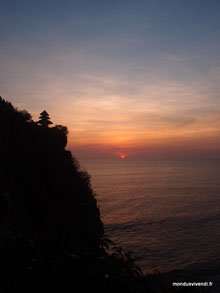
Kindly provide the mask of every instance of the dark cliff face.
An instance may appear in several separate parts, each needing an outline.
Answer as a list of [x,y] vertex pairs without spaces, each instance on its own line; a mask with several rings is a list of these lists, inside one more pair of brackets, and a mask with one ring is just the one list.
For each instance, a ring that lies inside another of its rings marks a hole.
[[100,241],[103,234],[103,227],[100,216],[95,197],[91,188],[88,174],[80,171],[78,163],[72,156],[70,152],[65,150],[67,139],[67,131],[66,127],[58,126],[47,128],[38,125],[31,120],[31,116],[25,111],[21,112],[17,111],[11,104],[0,98],[0,207],[1,211],[0,224],[5,238],[11,237],[44,243],[53,243],[54,248],[79,254],[86,249],[95,249],[99,247]]

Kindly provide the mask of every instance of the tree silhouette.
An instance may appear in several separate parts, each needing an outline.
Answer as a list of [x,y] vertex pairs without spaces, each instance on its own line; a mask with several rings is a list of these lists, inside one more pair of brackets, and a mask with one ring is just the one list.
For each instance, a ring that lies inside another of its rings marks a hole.
[[44,110],[45,111],[41,112],[39,118],[41,119],[38,121],[38,125],[39,124],[43,127],[48,127],[48,125],[53,124],[50,120],[49,114]]

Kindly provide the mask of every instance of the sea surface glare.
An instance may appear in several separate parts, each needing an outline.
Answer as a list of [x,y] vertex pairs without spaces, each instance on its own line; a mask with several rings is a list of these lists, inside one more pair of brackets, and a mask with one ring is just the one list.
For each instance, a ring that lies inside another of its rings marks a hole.
[[127,159],[103,160],[82,160],[81,164],[91,176],[92,183],[101,212],[101,216],[105,226],[105,232],[109,238],[126,249],[132,249],[142,269],[150,271],[156,269],[164,272],[176,269],[181,269],[193,264],[200,266],[205,263],[211,265],[220,265],[220,161],[200,161],[182,162],[138,160]]

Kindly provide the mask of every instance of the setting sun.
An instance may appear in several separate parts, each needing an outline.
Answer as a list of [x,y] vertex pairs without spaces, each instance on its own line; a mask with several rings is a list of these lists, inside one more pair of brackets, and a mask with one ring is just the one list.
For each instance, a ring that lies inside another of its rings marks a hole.
[[123,159],[127,156],[123,153],[121,153],[120,156],[121,159]]

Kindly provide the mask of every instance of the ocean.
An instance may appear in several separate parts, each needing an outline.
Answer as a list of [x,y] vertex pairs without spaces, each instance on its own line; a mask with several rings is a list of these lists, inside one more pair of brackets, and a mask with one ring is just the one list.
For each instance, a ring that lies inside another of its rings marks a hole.
[[162,272],[168,272],[175,269],[180,270],[193,265],[199,266],[220,267],[220,161],[165,161],[135,160],[130,158],[118,159],[108,160],[101,159],[97,160],[92,159],[80,161],[81,166],[86,169],[91,176],[91,180],[105,228],[105,234],[114,242],[127,250],[131,249],[139,264],[144,271],[158,270]]

